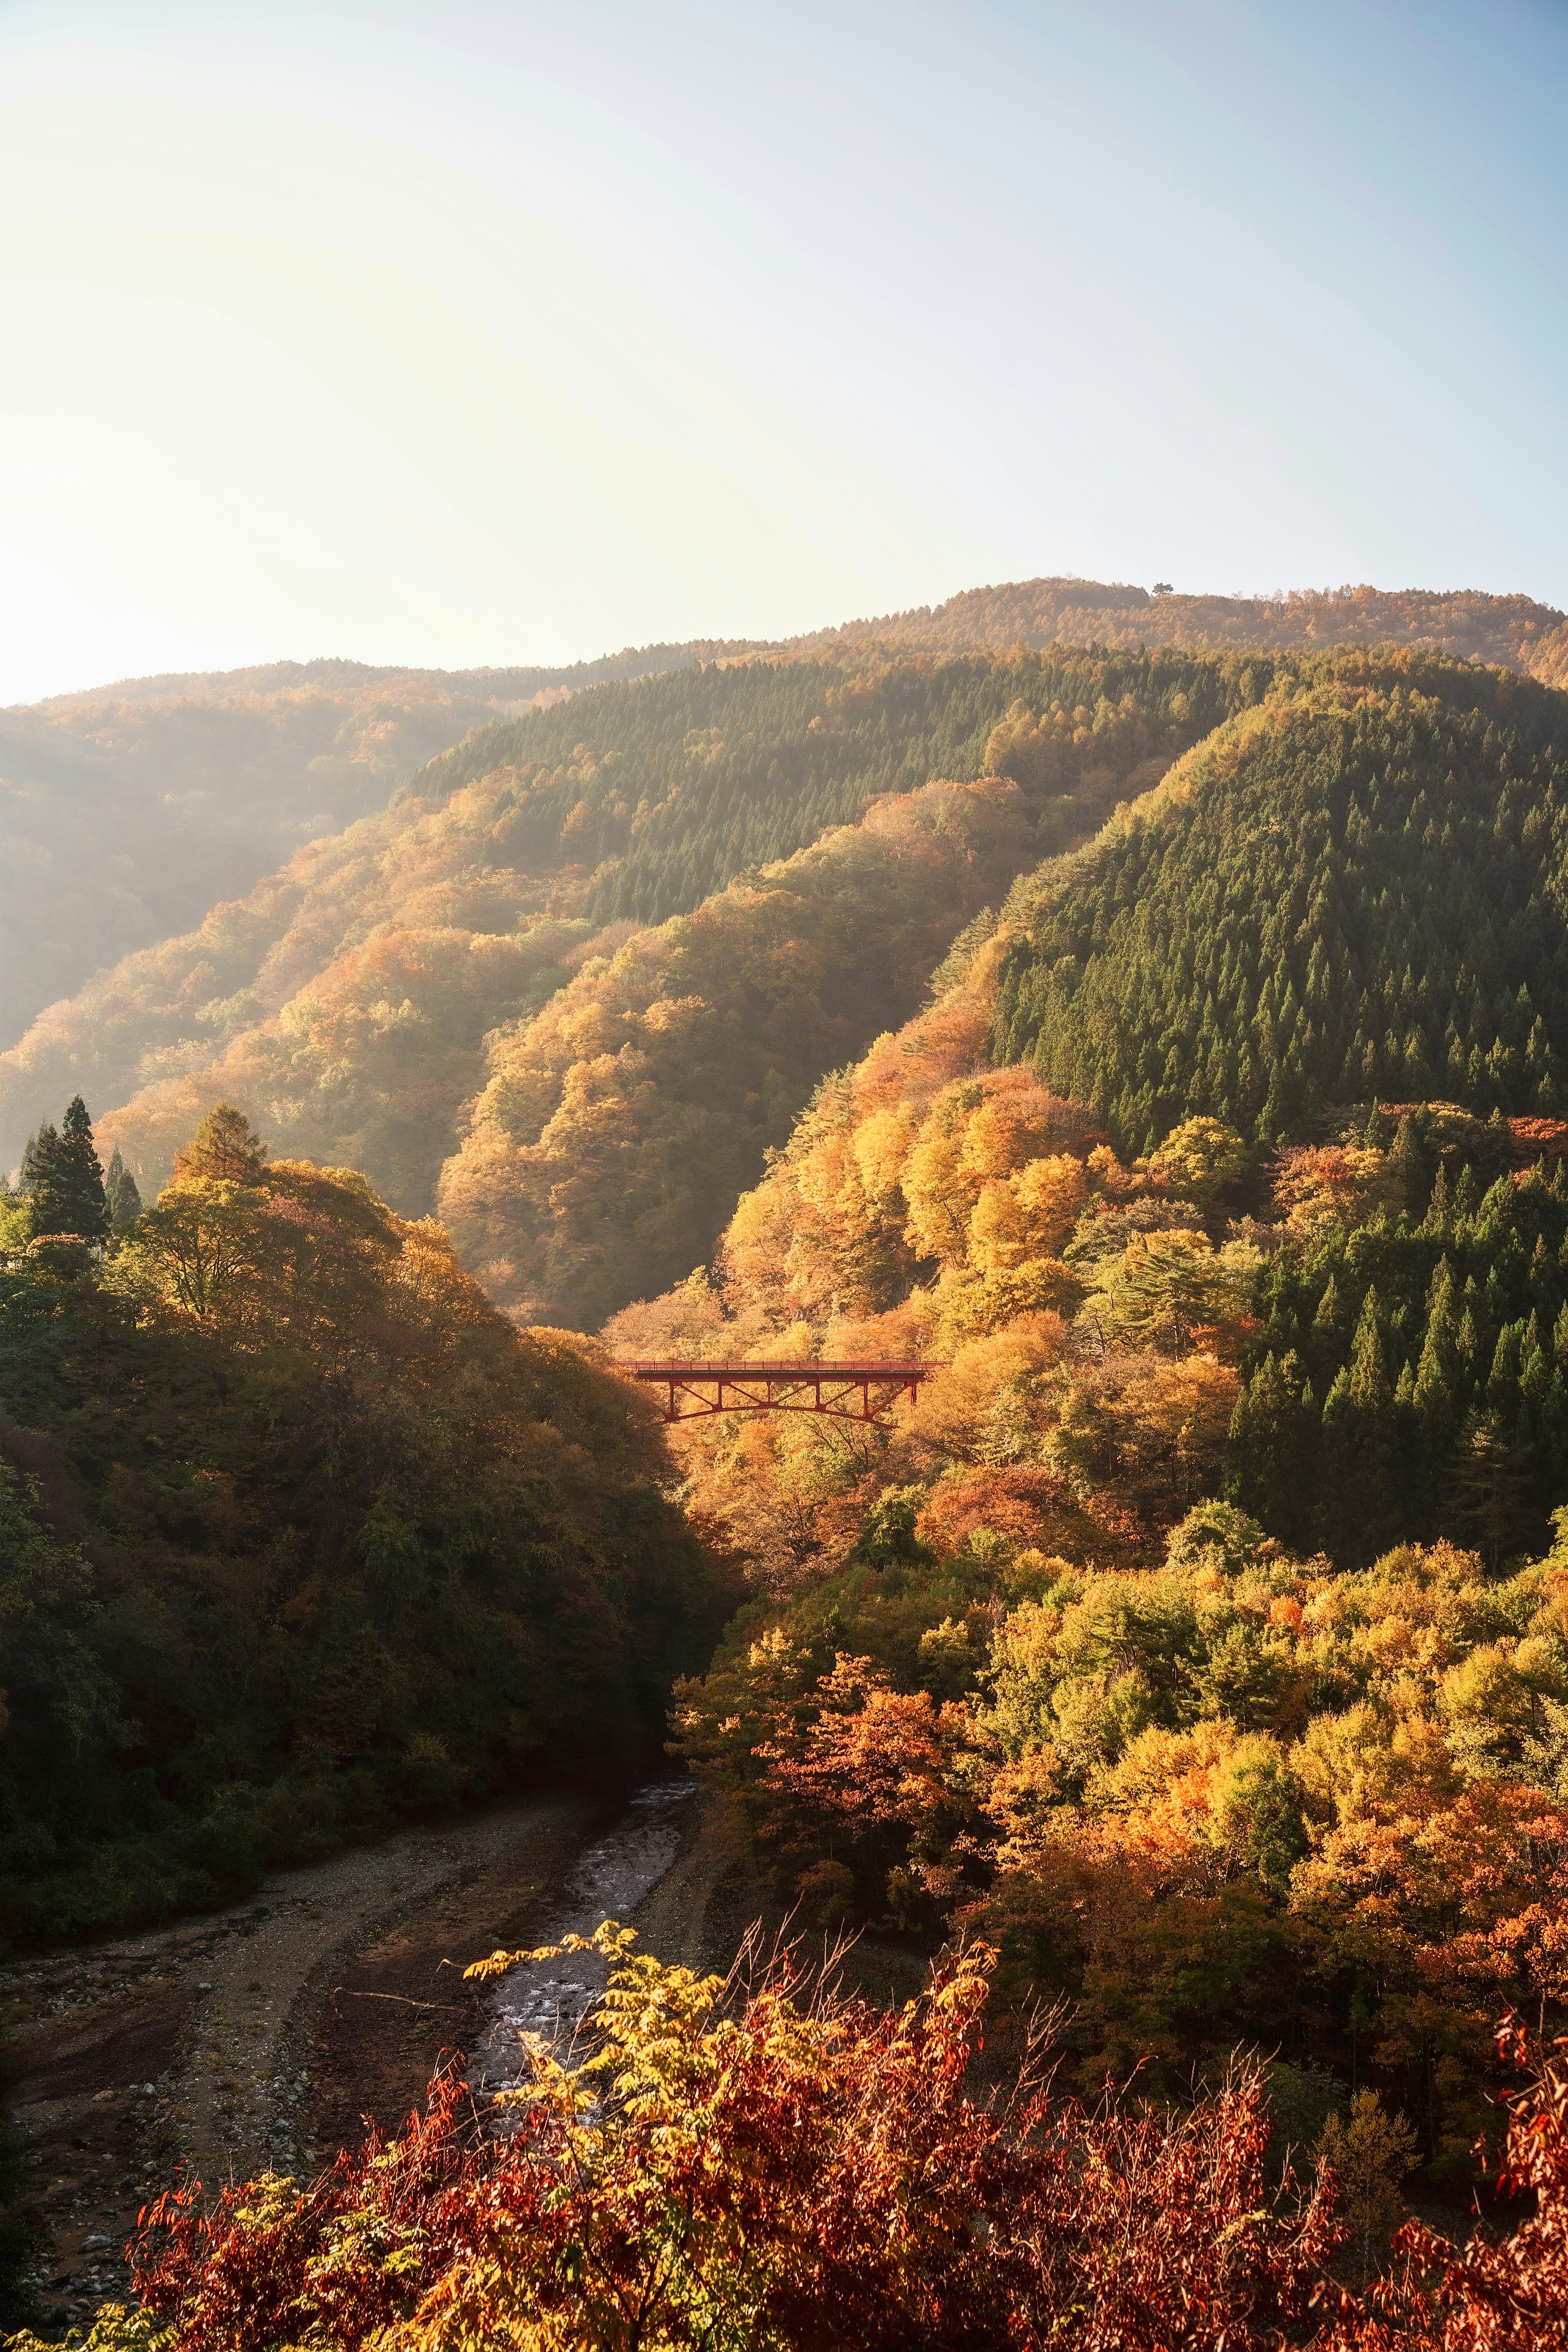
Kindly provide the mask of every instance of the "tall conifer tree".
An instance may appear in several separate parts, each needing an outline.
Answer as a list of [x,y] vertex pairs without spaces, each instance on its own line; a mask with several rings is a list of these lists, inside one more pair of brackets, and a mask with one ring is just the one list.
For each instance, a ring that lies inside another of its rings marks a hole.
[[95,1146],[89,1115],[79,1094],[67,1106],[59,1138],[58,1211],[60,1221],[54,1230],[79,1234],[86,1241],[100,1242],[107,1239],[110,1227],[102,1169]]

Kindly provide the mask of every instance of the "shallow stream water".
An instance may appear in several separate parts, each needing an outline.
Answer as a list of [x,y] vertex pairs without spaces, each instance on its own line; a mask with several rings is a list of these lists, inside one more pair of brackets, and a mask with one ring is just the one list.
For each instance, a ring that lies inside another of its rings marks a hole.
[[[569,1933],[589,1936],[606,1918],[626,1923],[636,1906],[672,1866],[680,1850],[684,1809],[697,1791],[695,1780],[662,1779],[644,1784],[605,1834],[580,1856],[568,1885],[566,1902],[539,1942],[552,1944]],[[493,2093],[514,2084],[520,2076],[519,2034],[526,2032],[542,2036],[566,2063],[584,2017],[608,1983],[608,1965],[596,1954],[571,1953],[552,1961],[519,1966],[489,1984],[487,2001],[490,2021],[469,2066],[468,2084],[477,2093]]]

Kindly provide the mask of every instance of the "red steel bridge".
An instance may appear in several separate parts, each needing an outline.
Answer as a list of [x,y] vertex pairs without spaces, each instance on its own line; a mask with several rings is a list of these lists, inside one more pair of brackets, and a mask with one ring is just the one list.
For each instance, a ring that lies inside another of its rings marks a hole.
[[915,1397],[921,1382],[946,1367],[931,1362],[844,1362],[745,1363],[622,1360],[610,1367],[626,1376],[666,1391],[663,1417],[667,1423],[734,1412],[795,1412],[874,1425],[900,1396]]

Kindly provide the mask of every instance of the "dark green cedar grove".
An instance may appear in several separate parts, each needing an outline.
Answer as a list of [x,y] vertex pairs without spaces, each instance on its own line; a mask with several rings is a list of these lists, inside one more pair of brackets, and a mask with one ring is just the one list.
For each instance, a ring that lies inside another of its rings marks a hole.
[[1568,1168],[1500,1175],[1485,1189],[1468,1160],[1454,1184],[1416,1181],[1413,1213],[1382,1211],[1347,1234],[1331,1223],[1306,1244],[1288,1240],[1271,1257],[1259,1288],[1260,1331],[1249,1349],[1226,1453],[1226,1491],[1280,1538],[1304,1551],[1321,1546],[1341,1565],[1363,1565],[1398,1541],[1447,1537],[1480,1550],[1492,1568],[1518,1549],[1545,1548],[1549,1515],[1568,1487]]
[[1016,889],[1007,915],[1021,931],[1002,979],[993,1043],[1001,1060],[1029,1059],[1052,1087],[1092,1100],[1125,1150],[1143,1150],[1192,1113],[1215,1114],[1261,1143],[1306,1131],[1329,1105],[1373,1097],[1451,1099],[1478,1113],[1556,1112],[1568,1046],[1568,698],[1527,681],[1433,656],[1347,655],[1306,667],[1281,663],[1259,708],[1234,719],[1088,850],[1047,866]]
[[32,1230],[35,1235],[69,1234],[89,1242],[103,1241],[110,1232],[110,1219],[102,1169],[95,1148],[89,1117],[79,1093],[68,1103],[59,1129],[46,1122],[29,1140],[21,1164],[22,1189],[28,1197]]

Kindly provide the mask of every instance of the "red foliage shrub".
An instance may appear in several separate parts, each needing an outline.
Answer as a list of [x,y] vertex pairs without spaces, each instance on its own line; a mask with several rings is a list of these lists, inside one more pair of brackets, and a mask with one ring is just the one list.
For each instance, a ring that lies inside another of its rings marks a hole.
[[995,2101],[970,2095],[992,1956],[977,1950],[940,1966],[923,2000],[890,2012],[798,1983],[783,1962],[749,1990],[637,1959],[606,1929],[599,1941],[623,1958],[597,2021],[605,2040],[587,2074],[602,2089],[598,2105],[542,2056],[506,2137],[480,2137],[455,2077],[435,2084],[429,2112],[390,2144],[374,2138],[306,2189],[269,2179],[225,2194],[205,2220],[189,2199],[165,2199],[147,2219],[137,2285],[174,2352],[249,2352],[305,2342],[329,2352],[430,2352],[460,2346],[642,2347],[963,2347],[1069,2346],[1087,2352],[1240,2352],[1299,2341],[1337,2237],[1331,2188],[1264,2187],[1268,2124],[1259,2074],[1245,2069],[1185,2114],[1166,2116],[1110,2098],[1092,2112],[1034,2077]]

